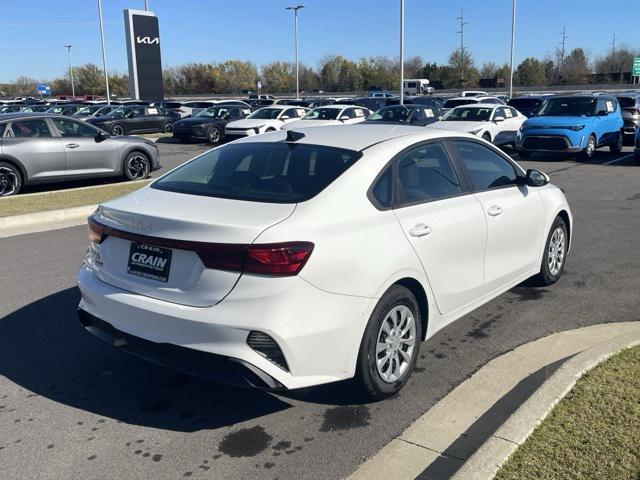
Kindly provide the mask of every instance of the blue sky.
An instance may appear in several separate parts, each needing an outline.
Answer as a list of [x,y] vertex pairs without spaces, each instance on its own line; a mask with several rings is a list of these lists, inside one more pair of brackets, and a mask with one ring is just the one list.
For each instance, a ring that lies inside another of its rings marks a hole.
[[[294,2],[283,0],[149,0],[150,9],[159,16],[164,67],[199,61],[218,61],[235,58],[262,64],[275,60],[291,60],[293,56],[293,15],[284,8]],[[100,47],[97,24],[97,0],[0,0],[0,49],[2,53],[0,82],[10,81],[21,75],[42,79],[50,79],[63,74],[67,64],[65,44],[71,43],[74,64],[92,62],[101,65]],[[566,25],[569,49],[581,45],[590,55],[598,55],[609,49],[612,35],[616,34],[619,44],[637,45],[637,22],[640,6],[636,0],[611,0],[604,9],[602,2],[595,0],[518,0],[516,62],[528,56],[541,56],[552,51],[559,44],[562,27]],[[406,0],[406,56],[421,55],[425,60],[444,63],[452,49],[459,47],[457,16],[464,7],[465,19],[465,44],[473,54],[478,65],[486,61],[505,62],[509,56],[511,0]],[[362,56],[383,55],[398,57],[399,0],[302,0],[306,8],[300,12],[300,58],[302,63],[315,67],[323,53],[339,53],[353,60]],[[143,8],[144,0],[103,0],[108,71],[126,72],[123,13],[124,8]]]

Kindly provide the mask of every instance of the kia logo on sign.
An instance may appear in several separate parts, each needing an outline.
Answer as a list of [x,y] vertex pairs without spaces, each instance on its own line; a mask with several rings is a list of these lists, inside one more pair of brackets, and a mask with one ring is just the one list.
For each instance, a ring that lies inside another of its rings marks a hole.
[[155,44],[159,45],[159,37],[152,38],[148,36],[142,37],[138,36],[137,39],[137,43],[140,44],[144,44],[151,45]]

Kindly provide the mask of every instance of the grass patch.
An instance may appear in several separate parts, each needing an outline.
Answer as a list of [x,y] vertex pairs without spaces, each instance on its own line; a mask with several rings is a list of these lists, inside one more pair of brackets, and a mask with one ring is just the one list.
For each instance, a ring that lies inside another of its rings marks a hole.
[[529,479],[640,480],[640,346],[624,351],[599,365],[583,376],[567,396],[561,400],[544,421],[507,461],[496,475],[495,480]]
[[126,182],[114,184],[65,190],[36,194],[17,195],[0,199],[0,217],[4,217],[29,213],[77,207],[96,204],[119,197],[139,189],[148,184],[150,180],[143,182]]

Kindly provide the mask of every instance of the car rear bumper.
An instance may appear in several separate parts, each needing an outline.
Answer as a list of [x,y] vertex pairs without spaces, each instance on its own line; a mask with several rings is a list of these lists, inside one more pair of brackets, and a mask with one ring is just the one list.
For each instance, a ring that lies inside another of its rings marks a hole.
[[[81,294],[79,309],[82,323],[98,336],[103,332],[106,340],[136,355],[178,370],[227,383],[250,385],[262,388],[300,388],[332,382],[353,377],[361,338],[375,300],[366,298],[332,294],[320,290],[299,277],[271,278],[243,275],[236,286],[223,301],[211,307],[188,307],[131,293],[105,283],[98,279],[86,265],[78,271],[77,279]],[[248,345],[249,332],[260,332],[271,337],[286,361],[286,369]]]

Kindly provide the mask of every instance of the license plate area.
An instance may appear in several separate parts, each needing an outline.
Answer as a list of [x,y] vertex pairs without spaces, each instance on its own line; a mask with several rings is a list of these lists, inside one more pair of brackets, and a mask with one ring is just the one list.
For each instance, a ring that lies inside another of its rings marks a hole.
[[132,242],[130,248],[127,269],[128,274],[157,281],[166,283],[168,281],[172,256],[172,250],[155,246]]

